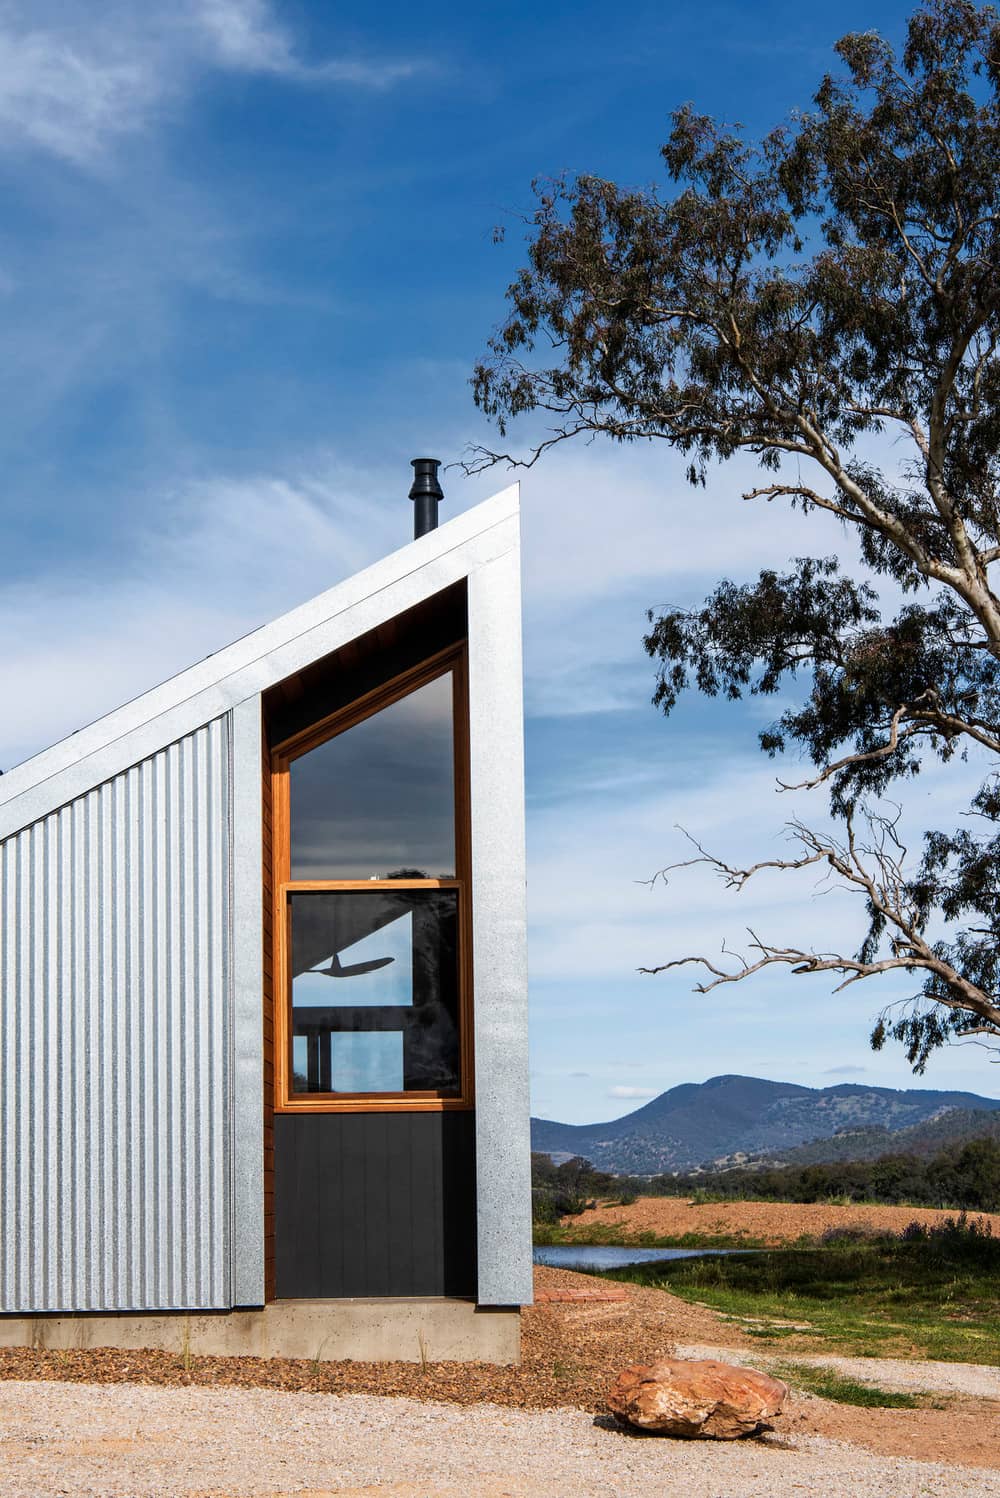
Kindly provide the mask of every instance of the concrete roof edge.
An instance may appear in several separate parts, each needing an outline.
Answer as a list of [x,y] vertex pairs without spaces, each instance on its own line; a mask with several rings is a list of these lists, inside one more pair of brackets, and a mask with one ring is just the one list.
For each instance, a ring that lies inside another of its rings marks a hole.
[[[45,801],[52,810],[80,792],[74,787],[67,796],[60,795],[59,784],[65,772],[157,719],[164,718],[164,745],[173,741],[173,710],[247,672],[264,657],[276,653],[329,620],[352,611],[367,600],[423,572],[427,575],[426,597],[439,590],[442,560],[462,561],[454,554],[469,551],[469,571],[478,565],[475,542],[519,515],[519,485],[515,483],[322,593],[228,645],[19,764],[0,778],[0,815],[0,839],[17,830],[14,802],[49,781]],[[22,827],[39,815],[36,796],[31,796],[32,814],[20,823]]]

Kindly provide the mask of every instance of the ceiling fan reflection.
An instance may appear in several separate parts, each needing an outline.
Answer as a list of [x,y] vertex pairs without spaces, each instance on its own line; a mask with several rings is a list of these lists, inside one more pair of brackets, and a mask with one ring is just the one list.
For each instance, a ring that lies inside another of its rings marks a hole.
[[338,955],[334,954],[328,967],[314,968],[310,971],[332,978],[349,978],[363,975],[384,968],[393,962],[395,958],[390,956],[347,965],[342,964]]

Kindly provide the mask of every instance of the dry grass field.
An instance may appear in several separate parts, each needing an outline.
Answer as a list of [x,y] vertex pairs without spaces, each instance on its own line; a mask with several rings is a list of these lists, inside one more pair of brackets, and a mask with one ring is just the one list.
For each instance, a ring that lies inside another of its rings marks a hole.
[[[686,1197],[644,1197],[628,1206],[601,1204],[576,1216],[563,1219],[561,1239],[582,1242],[609,1241],[609,1232],[615,1241],[633,1243],[649,1235],[657,1239],[722,1238],[774,1247],[795,1242],[805,1237],[820,1238],[829,1230],[858,1228],[876,1232],[899,1233],[915,1220],[929,1227],[957,1214],[933,1209],[899,1206],[804,1204],[735,1201],[695,1203]],[[1000,1214],[982,1214],[996,1237],[1000,1237]]]

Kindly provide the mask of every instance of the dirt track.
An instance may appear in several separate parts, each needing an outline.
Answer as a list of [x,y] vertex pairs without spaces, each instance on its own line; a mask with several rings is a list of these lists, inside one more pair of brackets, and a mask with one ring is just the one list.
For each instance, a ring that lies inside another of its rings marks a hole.
[[[927,1208],[750,1202],[735,1202],[693,1205],[688,1198],[647,1197],[629,1206],[600,1206],[563,1221],[579,1241],[587,1241],[587,1230],[596,1226],[619,1226],[624,1238],[631,1239],[645,1233],[672,1238],[690,1234],[751,1239],[769,1245],[779,1245],[807,1236],[820,1237],[830,1229],[859,1227],[898,1234],[914,1220],[929,1225],[957,1214]],[[993,1234],[1000,1237],[1000,1214],[980,1214],[991,1224]]]

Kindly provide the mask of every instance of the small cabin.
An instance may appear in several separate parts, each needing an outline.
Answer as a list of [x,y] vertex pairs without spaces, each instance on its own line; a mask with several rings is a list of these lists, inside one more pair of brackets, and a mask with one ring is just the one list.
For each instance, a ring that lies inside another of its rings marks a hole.
[[[519,1307],[531,1301],[519,495],[515,486],[438,528],[425,517],[412,543],[1,776],[0,788],[0,1345],[182,1347],[196,1353],[345,1358],[518,1360]],[[417,460],[418,480],[436,480],[436,463]]]

